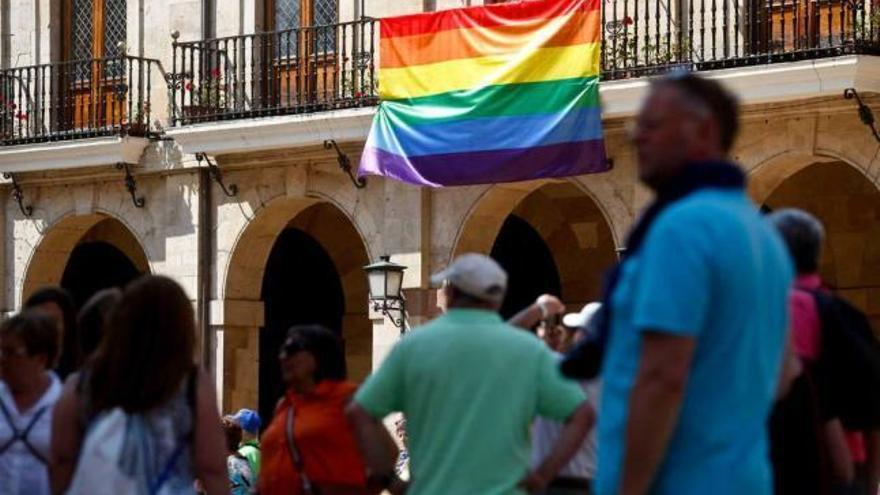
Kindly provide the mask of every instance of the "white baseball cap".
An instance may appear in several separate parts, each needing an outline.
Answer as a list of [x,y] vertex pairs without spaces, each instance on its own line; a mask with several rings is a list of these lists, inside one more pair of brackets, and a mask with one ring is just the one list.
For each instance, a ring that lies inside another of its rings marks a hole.
[[487,302],[502,303],[507,287],[507,275],[503,268],[493,259],[485,255],[474,253],[467,253],[458,257],[444,270],[435,274],[430,278],[433,285],[446,281],[460,291],[468,295]]
[[583,307],[579,313],[570,313],[565,315],[562,320],[563,325],[570,328],[579,329],[585,329],[598,311],[602,307],[602,303],[598,302],[590,302]]

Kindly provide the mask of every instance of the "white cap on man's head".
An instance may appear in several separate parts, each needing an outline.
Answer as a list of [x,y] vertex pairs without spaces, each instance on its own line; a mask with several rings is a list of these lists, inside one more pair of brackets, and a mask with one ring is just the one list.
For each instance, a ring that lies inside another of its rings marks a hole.
[[493,259],[485,255],[474,253],[467,253],[458,257],[444,270],[431,276],[431,283],[437,284],[446,281],[460,291],[468,295],[487,302],[502,303],[507,287],[507,275],[503,268]]
[[579,313],[570,313],[565,315],[562,320],[563,325],[570,328],[579,329],[585,329],[598,311],[603,305],[599,302],[590,302],[583,307]]

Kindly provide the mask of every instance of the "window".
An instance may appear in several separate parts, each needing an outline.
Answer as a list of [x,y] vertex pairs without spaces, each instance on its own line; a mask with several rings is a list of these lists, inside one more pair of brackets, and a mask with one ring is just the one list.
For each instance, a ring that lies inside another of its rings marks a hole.
[[[68,0],[64,3],[66,8],[64,17],[67,21],[64,46],[68,49],[64,59],[73,61],[88,61],[94,59],[120,57],[119,45],[127,40],[127,0]],[[81,80],[91,78],[90,71],[94,64],[88,62],[84,62],[76,65],[76,79]],[[105,67],[105,77],[121,77],[122,64],[109,62]]]
[[[270,16],[268,24],[270,29],[280,31],[308,27],[316,27],[313,34],[316,38],[310,41],[309,45],[315,46],[318,53],[336,52],[336,28],[328,27],[338,23],[338,11],[337,0],[267,0],[267,7],[266,11]],[[282,36],[281,43],[292,46],[290,50],[280,47],[276,48],[276,53],[294,53],[298,52],[297,41],[286,42],[286,38]],[[310,46],[306,48],[310,52],[314,50]]]

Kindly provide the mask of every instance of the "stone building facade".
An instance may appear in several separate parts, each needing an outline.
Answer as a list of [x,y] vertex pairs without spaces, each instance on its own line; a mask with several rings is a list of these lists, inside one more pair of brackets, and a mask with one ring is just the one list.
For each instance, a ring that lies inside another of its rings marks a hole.
[[[258,0],[127,0],[125,52],[158,60],[164,68],[151,75],[153,134],[10,141],[0,146],[0,171],[8,173],[1,205],[0,303],[7,312],[16,311],[31,292],[44,284],[62,284],[84,295],[99,285],[113,283],[117,270],[169,275],[181,283],[198,309],[202,331],[202,359],[214,372],[224,411],[274,402],[269,383],[277,388],[276,349],[286,324],[309,320],[334,326],[344,338],[350,373],[359,380],[369,373],[399,337],[399,330],[369,305],[363,266],[386,254],[407,267],[404,280],[410,326],[436,315],[436,296],[428,277],[459,253],[477,251],[504,259],[519,298],[531,298],[538,289],[554,290],[572,309],[599,296],[602,272],[614,261],[630,226],[651,195],[638,184],[633,154],[625,134],[649,83],[641,76],[602,83],[607,149],[614,166],[609,172],[566,179],[439,189],[419,188],[372,176],[359,189],[341,167],[331,139],[356,167],[375,109],[372,105],[181,124],[172,120],[172,69],[177,63],[170,33],[177,31],[179,43],[204,38],[207,24],[213,36],[243,36],[264,30],[265,4]],[[866,105],[875,106],[880,85],[880,59],[855,53],[705,71],[707,76],[719,78],[742,98],[744,123],[733,156],[750,174],[750,192],[757,203],[768,207],[799,206],[814,212],[826,223],[829,235],[821,270],[831,285],[865,310],[880,329],[880,246],[872,243],[880,237],[880,144],[858,118],[856,101],[844,98],[844,89],[855,88]],[[65,49],[63,2],[44,0],[4,0],[0,2],[0,59],[4,70],[58,62]],[[460,0],[340,0],[337,13],[339,21],[460,6]],[[219,166],[223,187],[211,177]]]

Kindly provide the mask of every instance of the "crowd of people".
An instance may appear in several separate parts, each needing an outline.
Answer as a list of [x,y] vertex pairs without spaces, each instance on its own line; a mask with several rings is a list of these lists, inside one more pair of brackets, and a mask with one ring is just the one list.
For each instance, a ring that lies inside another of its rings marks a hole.
[[[253,409],[220,416],[211,377],[197,365],[195,318],[190,300],[178,284],[165,276],[143,276],[125,288],[99,291],[76,313],[71,296],[57,286],[41,289],[0,326],[0,494],[245,494],[360,495],[383,493],[421,495],[535,493],[553,495],[596,494],[876,495],[880,468],[880,352],[865,315],[824,289],[818,271],[825,230],[810,213],[786,208],[763,216],[745,195],[745,174],[727,158],[738,129],[737,101],[716,83],[687,73],[655,80],[632,131],[640,179],[657,194],[630,234],[620,261],[609,274],[602,299],[570,313],[556,296],[544,295],[505,322],[499,312],[507,290],[507,273],[487,255],[464,254],[435,276],[442,315],[405,336],[361,386],[348,379],[342,341],[337,333],[317,325],[293,326],[278,352],[279,373],[287,387],[267,425]],[[397,439],[389,432],[388,419],[396,420]]]

